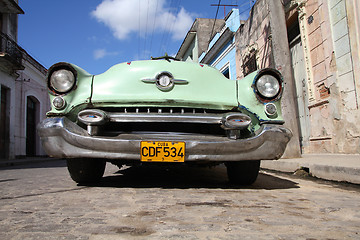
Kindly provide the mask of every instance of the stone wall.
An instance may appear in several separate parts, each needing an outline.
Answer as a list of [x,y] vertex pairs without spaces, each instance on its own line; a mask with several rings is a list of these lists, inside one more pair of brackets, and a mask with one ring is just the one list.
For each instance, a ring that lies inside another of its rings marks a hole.
[[270,67],[275,68],[281,72],[284,78],[284,82],[285,86],[282,101],[282,111],[285,122],[285,126],[289,128],[293,133],[293,137],[287,146],[284,156],[286,158],[293,158],[300,157],[300,149],[298,129],[299,129],[296,119],[296,109],[294,93],[293,89],[294,87],[291,70],[290,51],[288,45],[286,30],[285,17],[284,11],[280,1],[268,0],[257,0],[251,11],[249,18],[237,32],[235,36],[236,44],[237,79],[240,79],[249,73],[257,69]]
[[235,35],[236,51],[237,75],[237,79],[243,78],[245,74],[244,71],[244,65],[246,65],[253,55],[255,57],[256,63],[256,67],[259,69],[267,67],[274,67],[272,55],[271,40],[271,36],[269,14],[268,6],[265,0],[257,1],[251,11],[249,19],[239,28]]
[[307,59],[308,77],[312,80],[307,82],[314,85],[308,87],[315,89],[313,95],[309,94],[309,104],[311,128],[310,145],[303,150],[308,153],[360,153],[360,144],[359,139],[360,135],[359,126],[360,122],[358,97],[359,91],[356,87],[354,56],[354,52],[359,53],[359,48],[351,46],[350,37],[351,31],[354,31],[354,27],[350,24],[347,11],[348,7],[345,0],[333,0],[329,1],[321,0],[308,0],[302,7],[301,12],[303,13],[301,19],[302,41],[306,47],[305,55]]
[[[303,48],[306,77],[305,82],[307,91],[305,95],[308,99],[309,118],[310,126],[300,126],[309,128],[310,136],[305,140],[309,143],[302,148],[302,153],[360,153],[360,73],[359,20],[360,4],[355,0],[288,0],[286,10],[287,14],[286,20],[298,18],[301,40]],[[285,38],[283,34],[287,32],[286,26],[282,26],[276,19],[276,14],[269,8],[278,0],[258,0],[251,11],[249,19],[245,23],[235,34],[236,44],[237,79],[241,79],[247,72],[247,63],[252,68],[251,61],[255,60],[255,68],[274,67],[285,75],[285,87],[291,91],[295,86],[293,76],[288,76],[287,66],[281,58],[288,59]],[[284,108],[283,112],[284,118],[293,121],[290,109],[294,105],[290,102],[297,97],[290,93],[283,97]],[[296,124],[292,123],[292,130],[296,132]]]

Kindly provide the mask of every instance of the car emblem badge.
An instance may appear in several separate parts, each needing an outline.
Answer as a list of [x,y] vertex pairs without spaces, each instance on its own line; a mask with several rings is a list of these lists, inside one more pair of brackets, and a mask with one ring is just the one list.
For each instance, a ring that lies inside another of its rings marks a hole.
[[155,83],[159,90],[164,91],[169,91],[173,89],[175,84],[188,84],[188,80],[174,79],[173,75],[169,72],[167,72],[165,71],[158,74],[157,74],[155,78],[146,78],[141,80],[142,82],[147,83]]

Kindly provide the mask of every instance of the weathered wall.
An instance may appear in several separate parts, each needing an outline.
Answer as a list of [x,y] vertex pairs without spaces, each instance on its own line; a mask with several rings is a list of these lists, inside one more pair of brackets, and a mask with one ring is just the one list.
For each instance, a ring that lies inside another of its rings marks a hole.
[[258,0],[255,4],[250,13],[249,19],[245,22],[243,26],[238,29],[235,36],[236,47],[237,79],[240,79],[244,77],[243,67],[246,62],[247,57],[255,53],[256,55],[256,61],[258,69],[268,67],[274,67],[271,44],[271,38],[270,23],[268,7],[265,0]]
[[221,30],[225,23],[225,20],[221,19],[216,19],[215,24],[214,26],[214,19],[196,19],[198,20],[197,24],[196,29],[201,29],[201,31],[197,31],[198,51],[198,56],[199,58],[201,54],[208,49],[209,43],[213,36],[214,35]]
[[313,153],[313,152],[334,153],[360,153],[359,130],[360,119],[359,112],[359,90],[357,87],[356,79],[357,69],[356,60],[359,55],[359,49],[356,43],[351,42],[351,35],[356,29],[353,16],[348,11],[354,12],[354,6],[346,4],[353,1],[337,0],[328,1],[324,0],[309,0],[299,7],[302,38],[305,51],[306,64],[308,79],[307,83],[309,88],[309,104],[311,128],[310,145],[304,148],[304,152]]
[[[13,119],[15,130],[15,137],[14,135],[15,146],[14,147],[16,156],[26,156],[26,132],[27,98],[30,97],[38,101],[38,106],[36,114],[36,120],[38,123],[46,117],[46,112],[50,110],[50,102],[44,74],[40,73],[33,65],[26,61],[24,61],[25,70],[19,71],[19,75],[16,80],[15,89],[15,118]],[[37,136],[35,142],[36,149],[35,151],[36,155],[46,155],[42,148],[39,136]]]
[[10,75],[9,74],[2,71],[0,71],[0,84],[1,88],[5,88],[8,89],[8,109],[7,113],[9,120],[8,124],[9,130],[8,128],[9,142],[7,146],[8,148],[8,154],[7,154],[9,158],[14,158],[15,156],[15,121],[14,123],[15,115],[15,111],[16,107],[15,102],[15,80],[16,76]]
[[[216,21],[213,19],[200,18],[196,18],[186,37],[179,50],[175,58],[181,59],[183,62],[188,60],[198,62],[200,55],[208,49],[209,43],[213,36],[214,35],[221,30],[225,23],[225,19],[216,19]],[[190,41],[191,38],[191,43]]]
[[283,94],[282,107],[283,116],[285,120],[286,127],[290,128],[294,135],[287,147],[284,157],[289,158],[300,157],[300,148],[298,130],[298,124],[296,120],[296,110],[293,81],[292,77],[291,68],[290,51],[288,46],[285,19],[283,7],[281,1],[275,0],[258,0],[255,4],[250,13],[250,17],[245,23],[237,32],[235,36],[237,50],[236,55],[238,79],[240,79],[247,73],[247,69],[246,65],[251,65],[252,56],[256,57],[256,68],[259,69],[267,67],[272,67],[278,69],[284,77],[285,90]]
[[[310,136],[306,140],[310,143],[302,148],[304,153],[360,153],[360,100],[360,32],[360,3],[356,0],[290,0],[284,3],[295,7],[287,8],[287,21],[293,17],[298,18],[303,49],[306,77],[305,81],[307,92],[309,114],[308,119],[310,123]],[[244,66],[251,56],[255,55],[257,68],[274,67],[281,71],[285,77],[286,89],[294,90],[294,80],[288,76],[288,66],[283,64],[287,62],[289,52],[284,48],[289,48],[287,41],[286,26],[283,26],[279,11],[283,7],[268,9],[278,3],[278,1],[258,0],[250,13],[250,17],[235,35],[236,41],[237,78],[241,79],[245,73]],[[294,93],[283,96],[284,107],[283,112],[284,118],[293,121],[293,114],[291,110]],[[296,132],[295,123],[291,123],[292,130]]]

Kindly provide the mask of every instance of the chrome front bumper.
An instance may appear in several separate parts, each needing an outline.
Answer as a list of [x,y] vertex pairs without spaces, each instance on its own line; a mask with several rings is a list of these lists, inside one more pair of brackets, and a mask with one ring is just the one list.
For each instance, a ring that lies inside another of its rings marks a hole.
[[140,145],[141,141],[182,141],[186,143],[185,157],[185,161],[218,161],[222,162],[229,161],[254,160],[272,160],[280,158],[284,152],[287,144],[292,136],[291,131],[280,125],[265,124],[259,129],[254,137],[236,140],[225,137],[207,136],[202,135],[167,133],[163,134],[121,134],[116,137],[89,136],[88,132],[64,117],[55,117],[53,118],[47,118],[38,125],[38,131],[44,148],[49,156],[61,158],[92,158],[115,159],[140,161]]

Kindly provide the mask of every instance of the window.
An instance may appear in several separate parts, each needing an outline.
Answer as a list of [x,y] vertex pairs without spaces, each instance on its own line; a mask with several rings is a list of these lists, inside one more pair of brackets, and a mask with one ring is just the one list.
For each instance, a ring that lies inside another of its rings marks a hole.
[[222,67],[221,67],[219,71],[227,78],[230,79],[230,63],[229,61]]
[[256,51],[254,51],[252,52],[244,58],[243,63],[243,75],[246,76],[251,73],[257,70],[256,55]]
[[223,71],[222,72],[222,73],[226,78],[230,79],[230,73],[229,68],[227,68]]

